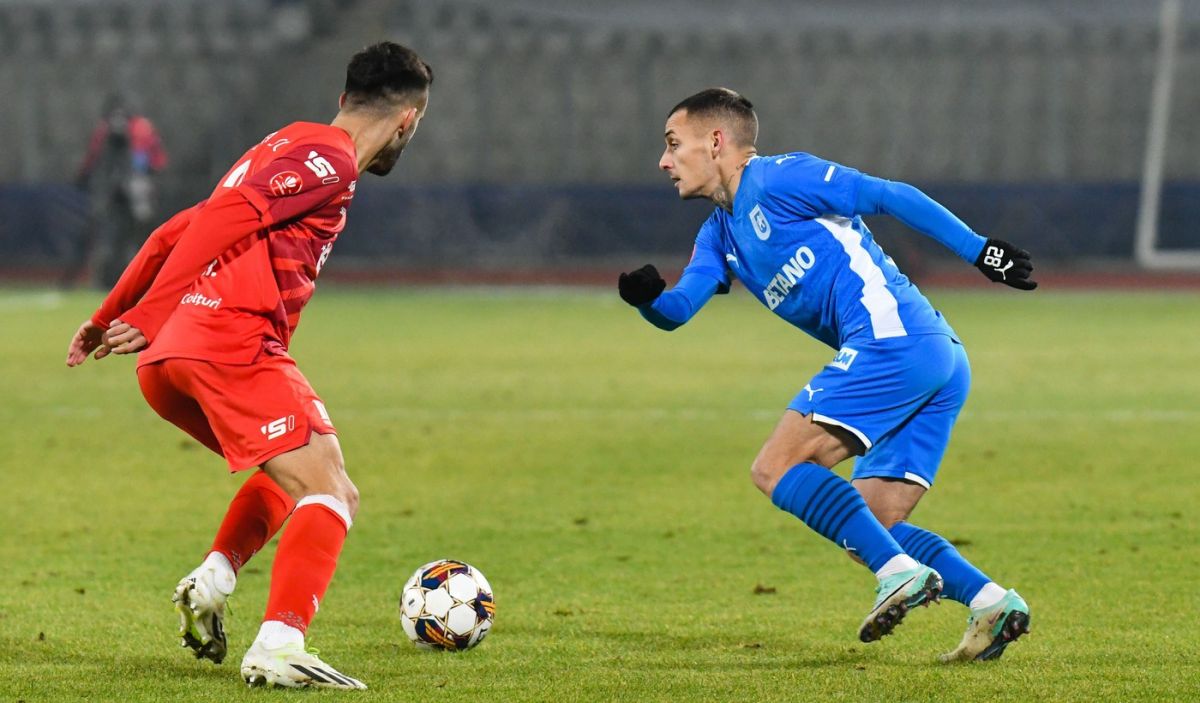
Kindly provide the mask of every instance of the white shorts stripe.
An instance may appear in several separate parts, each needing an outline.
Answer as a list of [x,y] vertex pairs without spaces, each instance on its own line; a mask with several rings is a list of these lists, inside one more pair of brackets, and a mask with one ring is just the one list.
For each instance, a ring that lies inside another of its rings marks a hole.
[[871,441],[859,430],[847,424],[834,419],[814,412],[810,416],[812,421],[835,426],[840,427],[850,432],[861,441],[868,451],[872,446]]
[[908,336],[899,315],[897,300],[888,289],[883,271],[875,263],[862,244],[862,236],[851,226],[851,221],[845,218],[826,216],[815,220],[828,230],[841,245],[850,260],[850,269],[863,280],[863,293],[860,300],[869,313],[874,339]]
[[914,473],[905,471],[904,479],[922,486],[927,489],[931,488],[930,483],[920,476]]

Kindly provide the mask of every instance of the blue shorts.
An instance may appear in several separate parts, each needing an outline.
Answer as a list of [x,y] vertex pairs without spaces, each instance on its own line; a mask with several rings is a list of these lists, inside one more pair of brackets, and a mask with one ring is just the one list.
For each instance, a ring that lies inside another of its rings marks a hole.
[[896,478],[931,487],[949,440],[951,431],[968,394],[971,376],[966,351],[960,343],[946,335],[932,334],[852,342],[840,349],[835,357],[788,406],[793,411],[812,416],[813,421],[846,429],[862,442],[867,452],[855,462],[852,479],[875,477]]

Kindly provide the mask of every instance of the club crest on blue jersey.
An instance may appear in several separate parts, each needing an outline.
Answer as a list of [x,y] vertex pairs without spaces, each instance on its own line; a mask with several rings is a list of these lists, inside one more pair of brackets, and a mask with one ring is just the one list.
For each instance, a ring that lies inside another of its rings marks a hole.
[[752,225],[759,240],[765,241],[771,236],[771,227],[769,222],[762,211],[760,205],[756,205],[750,212],[749,215]]

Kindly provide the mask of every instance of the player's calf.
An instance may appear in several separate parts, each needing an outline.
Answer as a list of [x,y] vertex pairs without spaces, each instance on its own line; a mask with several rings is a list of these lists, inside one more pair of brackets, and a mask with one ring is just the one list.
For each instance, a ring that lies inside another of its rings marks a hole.
[[887,530],[882,527],[853,486],[831,471],[812,464],[802,464],[794,467],[779,480],[772,494],[772,500],[776,505],[798,517],[812,529],[846,550],[876,573],[879,582],[875,604],[859,630],[859,639],[865,642],[875,641],[888,634],[902,621],[910,608],[935,601],[939,598],[943,585],[942,577],[933,569],[920,564],[907,555]]

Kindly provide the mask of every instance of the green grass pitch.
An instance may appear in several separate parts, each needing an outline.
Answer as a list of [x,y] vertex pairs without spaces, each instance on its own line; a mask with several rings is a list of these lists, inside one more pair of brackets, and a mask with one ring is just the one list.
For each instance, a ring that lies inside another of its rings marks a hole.
[[[883,643],[860,645],[855,631],[873,596],[871,575],[757,493],[748,479],[748,465],[787,403],[833,353],[764,312],[743,293],[715,301],[692,323],[671,335],[654,330],[609,292],[546,290],[373,290],[326,287],[307,310],[292,352],[330,410],[364,502],[309,640],[332,664],[369,683],[362,701],[1159,701],[1200,699],[1199,592],[1200,297],[1193,293],[932,292],[972,353],[974,388],[935,486],[913,521],[942,533],[1000,582],[1018,588],[1031,604],[1033,633],[992,664],[941,666],[935,656],[958,643],[967,611],[954,602],[919,610]],[[177,644],[169,598],[176,581],[201,559],[236,483],[220,460],[153,415],[139,395],[130,358],[112,358],[69,371],[63,364],[67,339],[99,296],[0,290],[0,449],[0,701],[224,701],[292,698],[290,693],[246,690],[236,671],[264,607],[273,545],[246,566],[232,604],[229,660],[220,667],[192,660]],[[396,614],[400,586],[417,565],[440,557],[464,559],[482,569],[497,590],[497,625],[481,647],[459,655],[418,651],[405,640]]]

